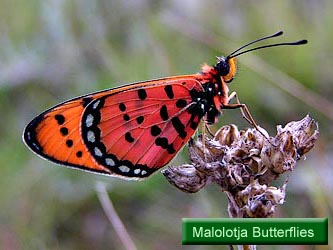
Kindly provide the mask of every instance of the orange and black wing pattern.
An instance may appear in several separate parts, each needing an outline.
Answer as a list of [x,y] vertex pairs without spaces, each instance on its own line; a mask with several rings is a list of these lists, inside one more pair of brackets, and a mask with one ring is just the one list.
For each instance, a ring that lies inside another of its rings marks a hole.
[[127,178],[140,179],[148,176],[171,161],[178,152],[195,132],[202,116],[197,110],[197,104],[193,99],[202,92],[202,86],[197,74],[185,76],[173,77],[132,84],[122,87],[107,90],[72,99],[56,106],[44,112],[31,121],[25,129],[23,137],[26,144],[37,154],[49,160],[66,166],[104,174]]

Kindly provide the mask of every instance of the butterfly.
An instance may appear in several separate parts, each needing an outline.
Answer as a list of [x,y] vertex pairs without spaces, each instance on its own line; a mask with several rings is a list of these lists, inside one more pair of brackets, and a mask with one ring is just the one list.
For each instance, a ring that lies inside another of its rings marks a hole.
[[[246,108],[245,104],[238,103],[230,104],[231,99],[235,97],[235,93],[229,95],[228,83],[232,82],[237,70],[236,57],[247,52],[268,47],[305,44],[306,40],[289,43],[279,43],[261,46],[250,49],[242,50],[247,46],[263,40],[282,35],[282,30],[272,35],[255,40],[241,47],[225,57],[217,57],[217,63],[212,66],[205,64],[201,67],[201,72],[195,74],[169,77],[130,84],[78,97],[59,104],[45,111],[33,119],[26,127],[23,134],[23,139],[26,145],[36,154],[48,160],[65,166],[102,174],[130,179],[141,179],[147,177],[170,162],[195,133],[202,119],[211,124],[216,122],[223,109]],[[254,121],[249,117],[250,122],[255,125]]]

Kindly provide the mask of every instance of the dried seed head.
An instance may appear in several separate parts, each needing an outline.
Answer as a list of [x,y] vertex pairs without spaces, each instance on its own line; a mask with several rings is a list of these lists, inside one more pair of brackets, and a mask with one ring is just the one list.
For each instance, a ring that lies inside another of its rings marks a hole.
[[236,194],[235,199],[239,210],[242,211],[242,217],[261,218],[271,217],[274,213],[278,204],[283,204],[285,196],[285,191],[286,183],[282,188],[278,188],[271,186],[269,187],[265,184],[261,185],[257,180],[253,180],[246,188]]
[[224,145],[229,146],[236,140],[238,140],[240,133],[236,125],[232,124],[221,127],[217,132],[216,132],[213,140],[216,141],[218,141],[220,145]]
[[170,168],[163,170],[163,173],[169,182],[184,192],[193,193],[197,192],[207,184],[207,176],[203,174],[196,170],[196,168],[192,165],[188,164],[184,164],[183,166]]
[[308,115],[300,121],[288,123],[283,129],[281,125],[277,127],[277,135],[269,142],[265,141],[260,155],[264,165],[268,168],[273,172],[277,174],[281,174],[287,171],[292,171],[294,168],[297,160],[298,160],[313,147],[315,142],[318,138],[319,134],[318,127],[317,123]]
[[235,125],[227,125],[218,130],[213,138],[203,135],[189,142],[189,156],[191,163],[176,167],[171,167],[162,171],[169,182],[184,192],[196,192],[209,183],[217,183],[228,196],[229,200],[229,211],[230,215],[238,217],[269,217],[274,213],[276,205],[283,203],[285,195],[285,186],[280,189],[269,185],[272,181],[287,171],[292,171],[295,167],[296,161],[312,148],[319,135],[318,126],[316,122],[307,115],[303,120],[288,123],[285,127],[277,126],[277,135],[274,137],[269,137],[268,133],[264,129],[260,128],[260,132],[253,128],[240,131]]

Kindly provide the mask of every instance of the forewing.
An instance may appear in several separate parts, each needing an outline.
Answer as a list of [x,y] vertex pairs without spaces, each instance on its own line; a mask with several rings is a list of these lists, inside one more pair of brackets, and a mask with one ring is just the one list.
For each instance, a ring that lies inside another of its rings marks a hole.
[[76,98],[58,105],[46,111],[31,121],[25,129],[23,137],[26,144],[37,154],[51,161],[67,166],[100,173],[128,178],[141,178],[146,177],[169,162],[189,139],[197,128],[200,117],[192,113],[188,112],[188,108],[193,105],[190,90],[201,91],[201,85],[194,75],[179,77],[174,77],[133,84]]

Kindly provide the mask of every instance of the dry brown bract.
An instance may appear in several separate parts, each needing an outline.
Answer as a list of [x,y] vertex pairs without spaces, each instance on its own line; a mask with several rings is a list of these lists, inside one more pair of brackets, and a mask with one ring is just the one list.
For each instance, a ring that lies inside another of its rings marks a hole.
[[[218,130],[213,139],[206,136],[200,136],[195,140],[189,141],[189,156],[192,164],[186,164],[179,166],[173,166],[161,171],[169,182],[181,190],[185,192],[193,193],[198,191],[206,185],[210,183],[217,183],[227,195],[229,200],[229,215],[234,218],[251,217],[270,217],[273,215],[277,205],[284,203],[286,183],[280,188],[271,186],[271,182],[287,171],[292,171],[295,167],[296,161],[298,160],[313,147],[315,142],[318,139],[319,133],[317,124],[308,114],[304,119],[288,123],[285,127],[277,126],[277,135],[274,137],[269,137],[268,133],[264,129],[260,128],[262,133],[253,128],[239,131],[236,125],[227,125]],[[265,134],[269,141],[262,135]]]

